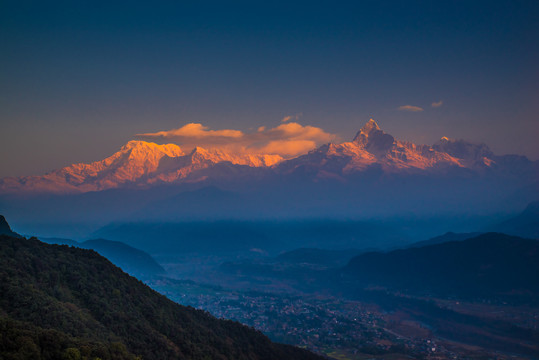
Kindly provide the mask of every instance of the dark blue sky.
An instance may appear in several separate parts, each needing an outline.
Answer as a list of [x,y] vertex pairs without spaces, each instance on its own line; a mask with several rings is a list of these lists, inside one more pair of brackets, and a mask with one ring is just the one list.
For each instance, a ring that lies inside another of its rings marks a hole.
[[[97,160],[109,155],[136,134],[178,128],[189,122],[201,123],[213,129],[252,129],[277,126],[284,116],[301,114],[298,123],[317,126],[348,140],[372,116],[383,129],[400,139],[432,144],[443,135],[488,143],[496,153],[520,153],[539,160],[539,1],[407,1],[319,2],[255,4],[249,3],[218,4],[211,2],[117,2],[113,5],[97,1],[34,2],[18,0],[0,2],[0,154],[0,176],[36,174],[73,163]],[[425,110],[417,112],[397,110],[403,105],[419,106]],[[441,100],[443,104],[437,108],[430,105]]]

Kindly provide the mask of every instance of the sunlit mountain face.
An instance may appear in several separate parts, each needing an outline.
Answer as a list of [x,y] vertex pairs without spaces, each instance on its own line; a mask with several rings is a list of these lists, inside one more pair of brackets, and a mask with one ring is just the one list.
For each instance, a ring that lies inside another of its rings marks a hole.
[[236,155],[217,150],[210,151],[197,147],[187,155],[175,144],[160,145],[149,142],[133,140],[124,145],[119,151],[106,159],[88,164],[75,164],[52,172],[42,176],[34,176],[18,178],[9,178],[2,180],[2,190],[9,192],[38,192],[67,193],[97,191],[134,185],[140,186],[161,183],[181,182],[191,174],[219,163],[226,162],[235,165],[243,165],[253,167],[263,167],[270,166],[282,160],[279,155]]

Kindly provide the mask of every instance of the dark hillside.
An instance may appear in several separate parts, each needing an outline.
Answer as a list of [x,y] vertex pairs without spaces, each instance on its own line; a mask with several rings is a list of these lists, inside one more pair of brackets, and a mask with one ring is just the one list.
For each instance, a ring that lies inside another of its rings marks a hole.
[[5,235],[14,237],[19,238],[21,238],[21,235],[17,234],[18,233],[13,232],[10,226],[6,220],[4,216],[0,215],[0,235]]
[[207,313],[176,304],[125,273],[94,251],[65,246],[44,244],[36,239],[20,239],[0,235],[0,359],[34,358],[39,359],[52,359],[73,358],[130,359],[140,355],[144,359],[318,359],[316,355],[297,348],[273,343],[261,333],[235,322],[218,320]]
[[440,244],[394,251],[387,253],[366,253],[353,258],[341,273],[344,280],[355,286],[385,286],[396,290],[444,296],[477,297],[502,297],[520,301],[528,301],[537,302],[539,291],[539,241],[520,238],[498,233],[487,233],[468,240],[448,242]]

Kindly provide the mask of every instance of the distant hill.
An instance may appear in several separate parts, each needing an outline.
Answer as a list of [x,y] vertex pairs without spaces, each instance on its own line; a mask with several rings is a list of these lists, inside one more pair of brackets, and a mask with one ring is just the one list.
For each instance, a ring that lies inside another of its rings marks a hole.
[[21,238],[22,236],[12,231],[11,227],[10,226],[6,220],[4,216],[0,215],[0,235],[5,235],[14,237]]
[[322,359],[302,349],[273,343],[261,333],[235,322],[216,319],[207,313],[176,304],[125,273],[94,251],[65,246],[44,244],[36,239],[19,239],[2,235],[0,239],[0,335],[0,359],[34,358],[39,359],[134,359],[137,355],[147,360],[156,359]]
[[121,242],[102,239],[96,239],[82,242],[80,247],[94,250],[105,257],[128,273],[138,277],[150,276],[153,275],[164,274],[165,271],[150,255],[143,251],[130,246]]
[[490,230],[507,233],[513,235],[526,237],[530,238],[539,239],[539,200],[528,204],[524,211],[512,218],[493,226]]
[[285,221],[262,220],[258,221],[239,221],[232,220],[210,221],[157,222],[132,222],[111,224],[95,232],[92,236],[120,241],[154,254],[161,253],[187,253],[191,252],[210,253],[237,251],[248,251],[254,248],[261,249],[274,254],[303,247],[314,248],[346,249],[355,248],[362,249],[400,244],[408,240],[399,227],[403,224],[380,221],[361,221],[328,219],[304,220],[289,219]]
[[128,273],[139,278],[144,278],[166,273],[165,271],[149,254],[145,252],[118,241],[113,241],[102,239],[89,240],[81,243],[69,239],[53,238],[40,238],[40,240],[48,244],[67,245],[73,246],[81,248],[94,250]]
[[421,247],[431,245],[439,244],[452,241],[461,241],[478,236],[482,233],[477,232],[467,233],[460,233],[448,232],[442,235],[434,237],[430,239],[413,243],[408,247]]
[[352,259],[347,266],[342,269],[341,274],[344,286],[359,287],[381,286],[401,291],[448,296],[475,297],[488,296],[492,298],[497,296],[537,302],[539,298],[539,241],[521,238],[498,233],[488,233],[467,240],[448,242],[440,244],[394,251],[387,253],[372,252],[360,255]]
[[139,222],[139,223],[112,224],[96,232],[95,236],[110,238],[132,244],[137,247],[153,253],[185,253],[194,252],[211,253],[227,251],[247,250],[263,246],[269,243],[266,236],[254,223],[228,222],[207,222],[164,223],[160,222],[150,223]]

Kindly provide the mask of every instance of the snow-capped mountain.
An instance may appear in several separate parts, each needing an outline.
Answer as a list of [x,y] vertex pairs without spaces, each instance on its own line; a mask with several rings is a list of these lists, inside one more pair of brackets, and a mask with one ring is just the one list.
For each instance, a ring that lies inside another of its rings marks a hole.
[[383,171],[392,172],[404,171],[408,169],[425,170],[430,168],[454,166],[463,167],[464,161],[445,152],[441,152],[428,145],[416,145],[412,143],[398,140],[381,130],[376,122],[371,119],[356,135],[352,141],[339,144],[327,144],[304,155],[284,163],[279,167],[284,171],[290,171],[301,166],[320,169],[322,175],[329,172],[339,176],[361,171],[376,164],[382,167]]
[[131,185],[145,186],[158,183],[179,181],[200,170],[208,168],[218,163],[227,162],[234,165],[244,165],[252,167],[271,166],[283,159],[277,155],[233,155],[217,150],[209,151],[198,147],[188,154],[184,153],[179,146],[172,144],[160,145],[149,142],[133,140],[124,145],[119,151],[106,159],[88,164],[81,163],[72,165],[41,176],[28,176],[16,178],[11,177],[0,180],[0,192],[38,192],[67,193],[97,191]]
[[41,176],[28,176],[16,178],[5,178],[0,181],[0,189],[5,192],[18,192],[22,191],[63,193],[95,191],[119,186],[126,183],[135,181],[148,174],[155,172],[164,157],[175,157],[185,155],[179,146],[173,144],[161,145],[139,141],[130,141],[117,152],[106,159],[88,164],[81,163],[72,165]]
[[[125,187],[148,187],[158,184],[191,182],[216,181],[226,173],[230,181],[230,174],[239,173],[243,176],[249,175],[248,169],[267,168],[270,175],[284,176],[299,172],[311,174],[315,178],[337,178],[342,180],[353,174],[355,176],[369,169],[377,169],[390,174],[428,174],[460,169],[481,173],[488,169],[518,176],[524,172],[537,177],[537,165],[524,157],[515,155],[495,156],[485,144],[474,144],[461,140],[454,140],[444,137],[434,145],[418,145],[397,139],[381,130],[377,123],[371,118],[350,142],[324,145],[296,158],[285,160],[278,155],[256,154],[233,154],[218,150],[208,150],[197,146],[187,155],[175,144],[160,145],[143,141],[130,141],[116,153],[106,159],[88,164],[76,164],[39,176],[0,179],[0,193],[18,193],[23,192],[78,193]],[[229,170],[239,167],[243,170],[234,172]]]
[[360,173],[368,169],[377,167],[385,173],[409,174],[444,173],[450,170],[465,169],[480,173],[487,169],[498,170],[509,172],[518,169],[518,175],[527,170],[531,172],[538,166],[523,156],[513,155],[495,156],[485,144],[474,144],[461,140],[455,140],[444,137],[437,143],[433,145],[417,145],[410,142],[398,140],[381,130],[376,122],[371,119],[356,135],[352,141],[339,144],[330,144],[324,145],[302,156],[280,163],[276,168],[283,173],[289,173],[302,169],[319,177],[337,177],[342,178],[348,175]]

